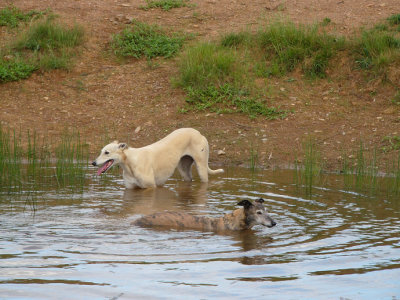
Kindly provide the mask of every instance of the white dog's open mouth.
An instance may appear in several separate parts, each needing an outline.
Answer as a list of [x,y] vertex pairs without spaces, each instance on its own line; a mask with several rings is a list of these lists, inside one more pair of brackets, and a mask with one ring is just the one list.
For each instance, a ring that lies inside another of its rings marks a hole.
[[115,160],[111,159],[107,161],[98,169],[97,174],[98,175],[102,175],[100,174],[104,173],[113,165],[114,161]]

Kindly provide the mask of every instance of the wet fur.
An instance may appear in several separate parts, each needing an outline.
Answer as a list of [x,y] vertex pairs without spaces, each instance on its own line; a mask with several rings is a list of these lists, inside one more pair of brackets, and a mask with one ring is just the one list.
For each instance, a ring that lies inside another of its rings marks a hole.
[[[276,225],[274,221],[266,212],[265,208],[261,204],[265,201],[262,199],[258,199],[254,204],[247,200],[242,201],[237,204],[245,207],[235,210],[231,213],[225,215],[219,218],[213,218],[202,216],[195,216],[181,212],[165,212],[148,215],[140,218],[132,223],[134,225],[144,227],[164,227],[180,229],[191,229],[207,231],[214,231],[218,232],[230,230],[242,230],[249,229],[256,225],[262,225],[272,227]],[[262,214],[258,214],[256,213],[262,210]]]
[[223,172],[223,169],[213,170],[208,167],[209,151],[209,147],[207,139],[196,130],[191,128],[182,128],[174,131],[170,134],[156,143],[140,148],[132,148],[123,143],[114,142],[105,146],[102,150],[100,155],[92,164],[96,166],[102,166],[112,158],[114,165],[118,164],[122,166],[124,183],[127,188],[147,188],[151,187],[162,186],[177,168],[182,177],[185,181],[191,181],[192,177],[191,168],[195,163],[201,182],[208,182],[208,174],[215,174]]

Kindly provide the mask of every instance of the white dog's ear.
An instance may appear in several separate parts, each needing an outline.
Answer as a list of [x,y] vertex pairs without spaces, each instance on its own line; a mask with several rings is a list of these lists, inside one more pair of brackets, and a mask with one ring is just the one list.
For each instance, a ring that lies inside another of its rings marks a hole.
[[113,143],[118,144],[120,142],[118,140],[114,140]]
[[127,144],[125,143],[120,143],[118,147],[120,149],[126,149],[127,148]]

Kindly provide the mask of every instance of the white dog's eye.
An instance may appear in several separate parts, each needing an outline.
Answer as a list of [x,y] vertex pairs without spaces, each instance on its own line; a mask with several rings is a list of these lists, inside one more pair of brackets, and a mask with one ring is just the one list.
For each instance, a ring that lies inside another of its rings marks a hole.
[[109,151],[105,151],[105,155],[108,155],[109,153]]

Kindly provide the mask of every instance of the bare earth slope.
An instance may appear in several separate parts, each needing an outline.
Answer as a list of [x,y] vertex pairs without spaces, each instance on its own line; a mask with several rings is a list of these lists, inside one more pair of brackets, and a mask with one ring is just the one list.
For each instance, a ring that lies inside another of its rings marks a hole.
[[[375,81],[369,82],[345,61],[336,61],[339,70],[332,72],[331,78],[309,82],[302,79],[300,74],[291,74],[287,78],[262,80],[259,84],[271,85],[271,104],[295,111],[283,120],[267,121],[260,117],[254,120],[240,114],[222,115],[205,112],[181,114],[178,110],[186,101],[183,91],[172,87],[169,79],[177,73],[176,60],[155,59],[153,68],[144,60],[133,60],[123,63],[117,62],[107,50],[111,35],[120,31],[133,18],[143,22],[157,24],[179,31],[197,34],[196,40],[206,40],[218,38],[222,33],[238,31],[247,28],[254,28],[279,15],[286,17],[298,23],[315,23],[329,17],[332,21],[330,30],[347,36],[362,27],[374,24],[400,11],[399,0],[374,1],[370,0],[305,0],[267,1],[221,0],[191,1],[195,6],[174,9],[166,12],[160,9],[140,10],[147,2],[139,0],[78,0],[74,1],[26,0],[14,0],[11,4],[24,10],[44,10],[49,8],[67,23],[80,23],[85,27],[87,40],[70,71],[55,71],[35,74],[27,80],[0,85],[0,119],[3,126],[35,130],[42,136],[55,137],[66,128],[77,128],[96,154],[103,145],[106,136],[128,142],[132,146],[139,147],[153,142],[179,127],[195,127],[209,139],[211,150],[210,162],[225,164],[247,164],[252,150],[257,152],[260,163],[264,166],[286,166],[292,163],[296,153],[301,156],[303,142],[310,136],[314,137],[329,168],[339,168],[344,153],[349,154],[359,147],[361,139],[369,149],[384,146],[384,137],[400,135],[400,108],[389,101],[396,91],[396,87]],[[5,36],[7,31],[1,29],[0,37]],[[384,155],[389,160],[393,152]],[[216,154],[223,149],[224,155]]]

